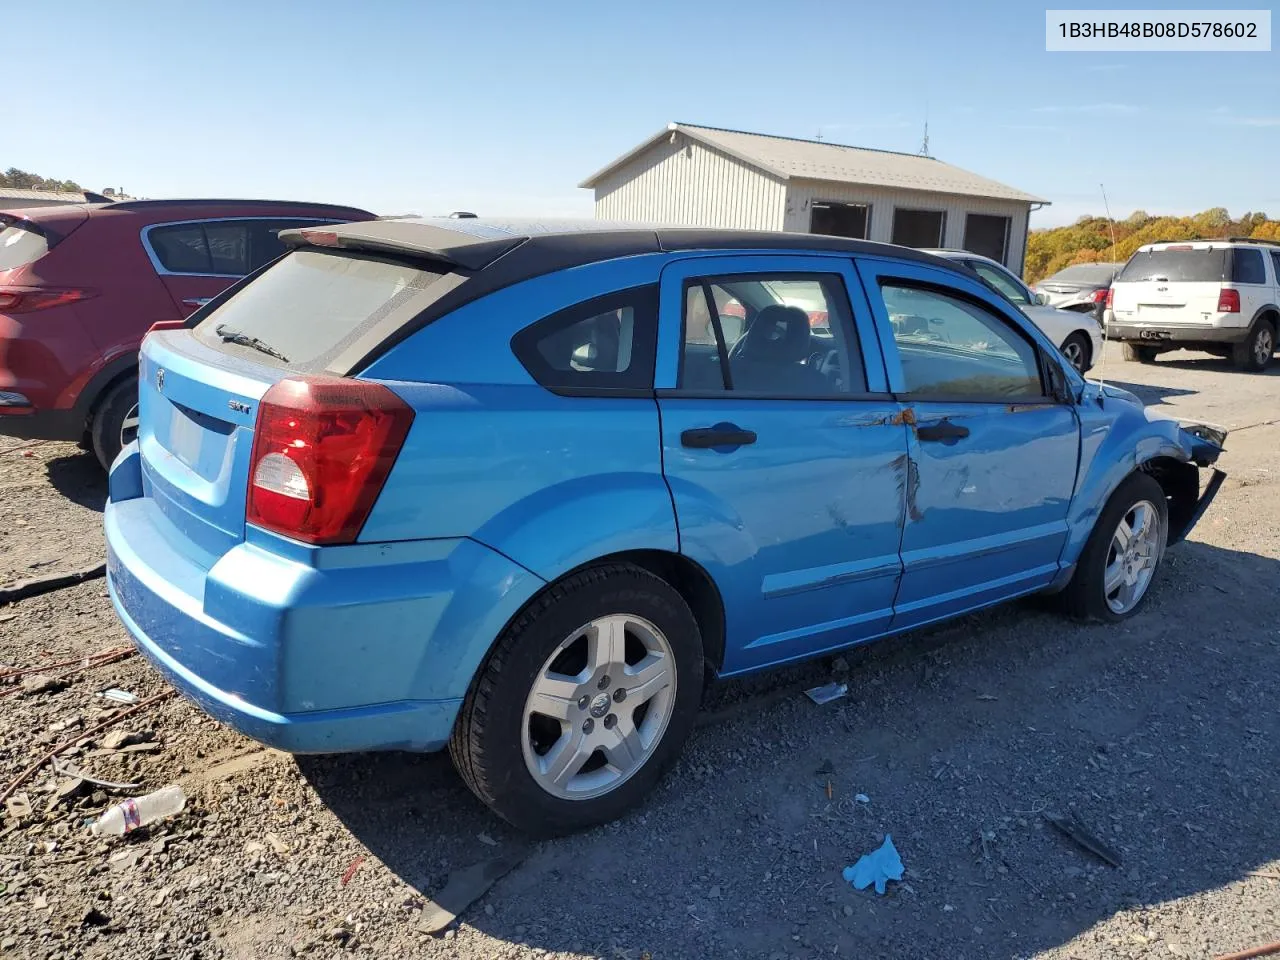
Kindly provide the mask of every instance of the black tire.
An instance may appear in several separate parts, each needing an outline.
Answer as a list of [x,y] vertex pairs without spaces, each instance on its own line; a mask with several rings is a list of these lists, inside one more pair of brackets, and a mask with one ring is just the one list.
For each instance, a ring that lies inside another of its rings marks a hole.
[[1263,372],[1270,363],[1276,347],[1276,330],[1270,322],[1264,319],[1254,324],[1247,337],[1241,342],[1233,345],[1231,358],[1234,366],[1243,371],[1250,372]]
[[1062,343],[1060,350],[1078,372],[1083,374],[1092,366],[1092,347],[1088,337],[1084,333],[1077,331],[1069,335]]
[[96,406],[90,427],[93,451],[104,470],[108,470],[123,447],[121,434],[127,417],[137,408],[138,383],[136,378],[129,377],[109,388]]
[[[451,736],[449,748],[455,766],[467,786],[498,815],[523,831],[540,836],[557,836],[613,820],[637,805],[675,762],[694,724],[703,688],[703,648],[696,620],[679,593],[663,580],[633,565],[620,563],[587,568],[551,586],[526,607],[502,634],[472,682]],[[633,774],[609,792],[591,799],[574,800],[557,797],[540,786],[528,769],[523,752],[525,732],[524,706],[536,676],[561,642],[595,618],[621,613],[643,617],[664,633],[672,651],[677,682],[671,716],[653,752]]]
[[1150,595],[1150,586],[1133,607],[1119,614],[1108,605],[1104,587],[1105,571],[1113,537],[1120,522],[1137,503],[1144,500],[1155,505],[1162,532],[1151,582],[1158,576],[1168,529],[1168,509],[1166,496],[1160,484],[1151,476],[1140,471],[1132,474],[1119,485],[1100,514],[1078,561],[1074,575],[1059,598],[1060,605],[1068,615],[1078,620],[1116,622],[1129,618],[1139,611]]
[[1157,352],[1154,348],[1126,342],[1122,344],[1122,350],[1123,358],[1127,361],[1145,363],[1150,363],[1154,362]]

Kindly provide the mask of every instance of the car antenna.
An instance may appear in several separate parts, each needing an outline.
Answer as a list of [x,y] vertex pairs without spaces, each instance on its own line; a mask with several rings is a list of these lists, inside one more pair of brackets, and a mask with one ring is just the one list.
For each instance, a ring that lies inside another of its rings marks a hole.
[[[1099,390],[1098,401],[1100,406],[1104,405],[1105,368],[1107,349],[1107,332],[1106,315],[1104,306],[1102,328],[1102,354],[1098,366],[1098,384]],[[1111,237],[1111,262],[1115,263],[1116,249],[1114,222],[1110,210],[1104,184],[1099,183]]]

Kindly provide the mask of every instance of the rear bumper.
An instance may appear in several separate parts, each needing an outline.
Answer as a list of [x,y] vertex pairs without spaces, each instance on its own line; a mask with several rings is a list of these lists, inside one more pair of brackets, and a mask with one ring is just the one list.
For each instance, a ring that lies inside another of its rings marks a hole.
[[57,440],[61,441],[80,440],[84,433],[86,425],[84,413],[76,410],[38,410],[26,413],[7,413],[0,407],[0,435],[24,439]]
[[500,629],[542,581],[498,554],[468,539],[314,548],[286,541],[277,552],[261,530],[219,558],[203,557],[130,478],[137,455],[126,450],[112,472],[112,498],[104,509],[108,587],[114,607],[142,653],[186,696],[214,718],[263,743],[297,754],[396,749],[430,751],[445,746],[471,678]]
[[1116,323],[1107,324],[1107,335],[1109,339],[1139,343],[1152,346],[1158,346],[1163,343],[1235,343],[1243,341],[1249,333],[1249,327],[1228,328],[1205,325],[1194,325],[1184,324],[1163,326]]

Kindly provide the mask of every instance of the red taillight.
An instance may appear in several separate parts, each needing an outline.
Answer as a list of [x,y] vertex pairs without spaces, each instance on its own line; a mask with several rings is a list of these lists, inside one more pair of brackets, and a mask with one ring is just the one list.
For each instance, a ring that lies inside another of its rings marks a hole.
[[1108,300],[1110,293],[1109,288],[1095,290],[1090,297],[1090,301],[1094,303],[1103,303]]
[[1222,313],[1236,313],[1240,312],[1241,304],[1239,291],[1234,289],[1222,289],[1220,292],[1217,307],[1217,312]]
[[315,544],[351,543],[357,537],[394,463],[413,420],[413,410],[383,385],[344,378],[310,376],[284,379],[267,390],[258,406],[246,510],[246,521],[292,538]]
[[0,310],[10,314],[30,312],[61,306],[90,298],[96,295],[96,291],[82,288],[44,288],[0,287]]
[[1112,309],[1114,298],[1114,287],[1107,288],[1105,295],[1105,309]]

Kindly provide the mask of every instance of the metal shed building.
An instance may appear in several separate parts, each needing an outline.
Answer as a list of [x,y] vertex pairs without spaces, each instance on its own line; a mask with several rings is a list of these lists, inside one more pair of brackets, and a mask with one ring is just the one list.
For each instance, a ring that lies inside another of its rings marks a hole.
[[673,123],[579,184],[594,191],[596,218],[696,226],[809,232],[899,243],[908,246],[962,248],[994,258],[1020,273],[1023,265],[1030,210],[1048,201],[926,156],[677,123]]

